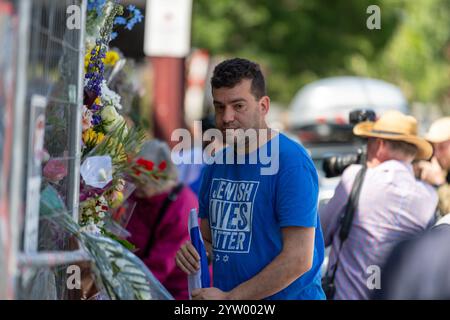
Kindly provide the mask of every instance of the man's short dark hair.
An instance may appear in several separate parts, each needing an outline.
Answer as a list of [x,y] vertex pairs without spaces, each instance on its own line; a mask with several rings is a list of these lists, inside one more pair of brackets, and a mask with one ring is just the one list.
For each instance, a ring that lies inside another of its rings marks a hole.
[[408,156],[414,156],[418,153],[418,148],[414,145],[403,141],[389,140],[385,140],[389,146],[391,150],[395,151],[399,151]]
[[222,62],[215,67],[211,81],[212,88],[217,89],[225,87],[228,88],[232,88],[244,79],[248,79],[252,81],[251,88],[252,94],[258,99],[266,95],[265,79],[258,64],[242,58],[233,58]]

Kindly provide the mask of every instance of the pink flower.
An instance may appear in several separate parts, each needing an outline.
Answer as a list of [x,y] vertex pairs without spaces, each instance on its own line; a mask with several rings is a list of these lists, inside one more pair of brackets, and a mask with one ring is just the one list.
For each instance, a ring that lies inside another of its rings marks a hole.
[[93,114],[92,113],[89,109],[87,109],[85,105],[83,105],[82,114],[82,130],[83,132],[88,129],[92,126],[91,121],[92,123],[92,118]]
[[48,163],[44,166],[43,173],[44,177],[48,180],[55,183],[58,182],[64,178],[68,173],[67,168],[65,162],[61,160],[52,159],[47,162]]

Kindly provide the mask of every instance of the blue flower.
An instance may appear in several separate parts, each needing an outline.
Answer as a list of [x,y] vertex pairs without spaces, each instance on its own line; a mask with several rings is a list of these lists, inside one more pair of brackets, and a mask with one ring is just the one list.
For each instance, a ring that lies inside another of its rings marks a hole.
[[124,25],[128,22],[127,21],[124,17],[116,17],[114,21],[114,24],[123,25]]
[[89,11],[96,10],[98,16],[99,14],[99,17],[102,13],[103,7],[105,4],[106,0],[88,0],[87,6],[87,10]]
[[127,8],[129,11],[133,11],[137,8],[135,6],[130,4],[130,5],[127,6]]
[[109,39],[113,40],[117,38],[118,34],[117,32],[112,32],[111,34],[111,38]]
[[132,30],[135,24],[136,23],[132,20],[130,20],[127,24],[125,28],[129,30]]
[[136,9],[134,13],[134,18],[137,22],[141,22],[143,18],[143,16],[141,12],[137,9]]

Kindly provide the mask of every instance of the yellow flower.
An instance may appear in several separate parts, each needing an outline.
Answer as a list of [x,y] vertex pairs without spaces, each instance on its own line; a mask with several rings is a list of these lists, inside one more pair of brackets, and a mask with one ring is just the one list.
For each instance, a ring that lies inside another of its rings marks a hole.
[[124,197],[123,193],[118,191],[115,191],[111,193],[109,204],[112,208],[116,208],[120,206],[122,203],[124,199]]
[[89,129],[83,132],[82,137],[84,143],[87,144],[91,144],[96,145],[100,143],[104,138],[104,134],[100,132],[96,132],[92,129],[94,128],[89,128]]
[[94,102],[96,105],[101,105],[101,101],[100,97],[97,97]]
[[115,51],[111,50],[106,53],[106,57],[103,60],[104,64],[113,66],[113,65],[117,64],[116,63],[120,58],[119,54]]
[[89,64],[91,56],[91,55],[92,54],[88,53],[85,55],[84,62],[85,73],[87,73],[87,71]]

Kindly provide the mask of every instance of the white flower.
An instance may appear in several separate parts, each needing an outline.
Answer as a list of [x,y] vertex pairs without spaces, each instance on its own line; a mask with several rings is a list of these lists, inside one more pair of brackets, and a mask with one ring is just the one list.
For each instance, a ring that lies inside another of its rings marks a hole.
[[95,235],[99,235],[101,234],[100,230],[95,224],[91,223],[89,223],[89,224],[79,229],[83,232]]
[[99,212],[98,216],[101,220],[102,219],[105,217],[105,214],[102,210],[101,212]]
[[118,127],[125,122],[124,118],[119,114],[113,106],[109,105],[105,106],[104,106],[101,112],[101,116],[103,120],[107,122],[107,124],[104,128],[109,132],[113,129],[117,127]]
[[93,213],[92,209],[88,209],[87,210],[86,209],[84,213],[86,214],[84,215],[92,215]]
[[[110,156],[94,156],[86,158],[81,165],[80,169],[80,173],[85,183],[90,186],[97,188],[104,188],[112,179],[112,160]],[[107,179],[99,179],[99,171],[103,169],[105,173]],[[94,205],[96,200],[94,199]]]
[[107,174],[104,168],[101,168],[98,173],[99,177],[101,181],[106,181],[107,179]]
[[123,179],[119,179],[117,183],[116,190],[116,191],[120,192],[124,190],[125,182]]
[[100,229],[101,228],[104,226],[104,222],[102,221],[101,221],[97,223],[97,225]]
[[105,106],[112,106],[120,110],[122,107],[120,103],[121,99],[120,95],[119,95],[115,92],[109,89],[105,80],[103,80],[101,86],[101,90],[102,96],[101,98],[104,105]]
[[103,195],[99,197],[98,200],[99,201],[101,205],[107,205],[107,201]]

